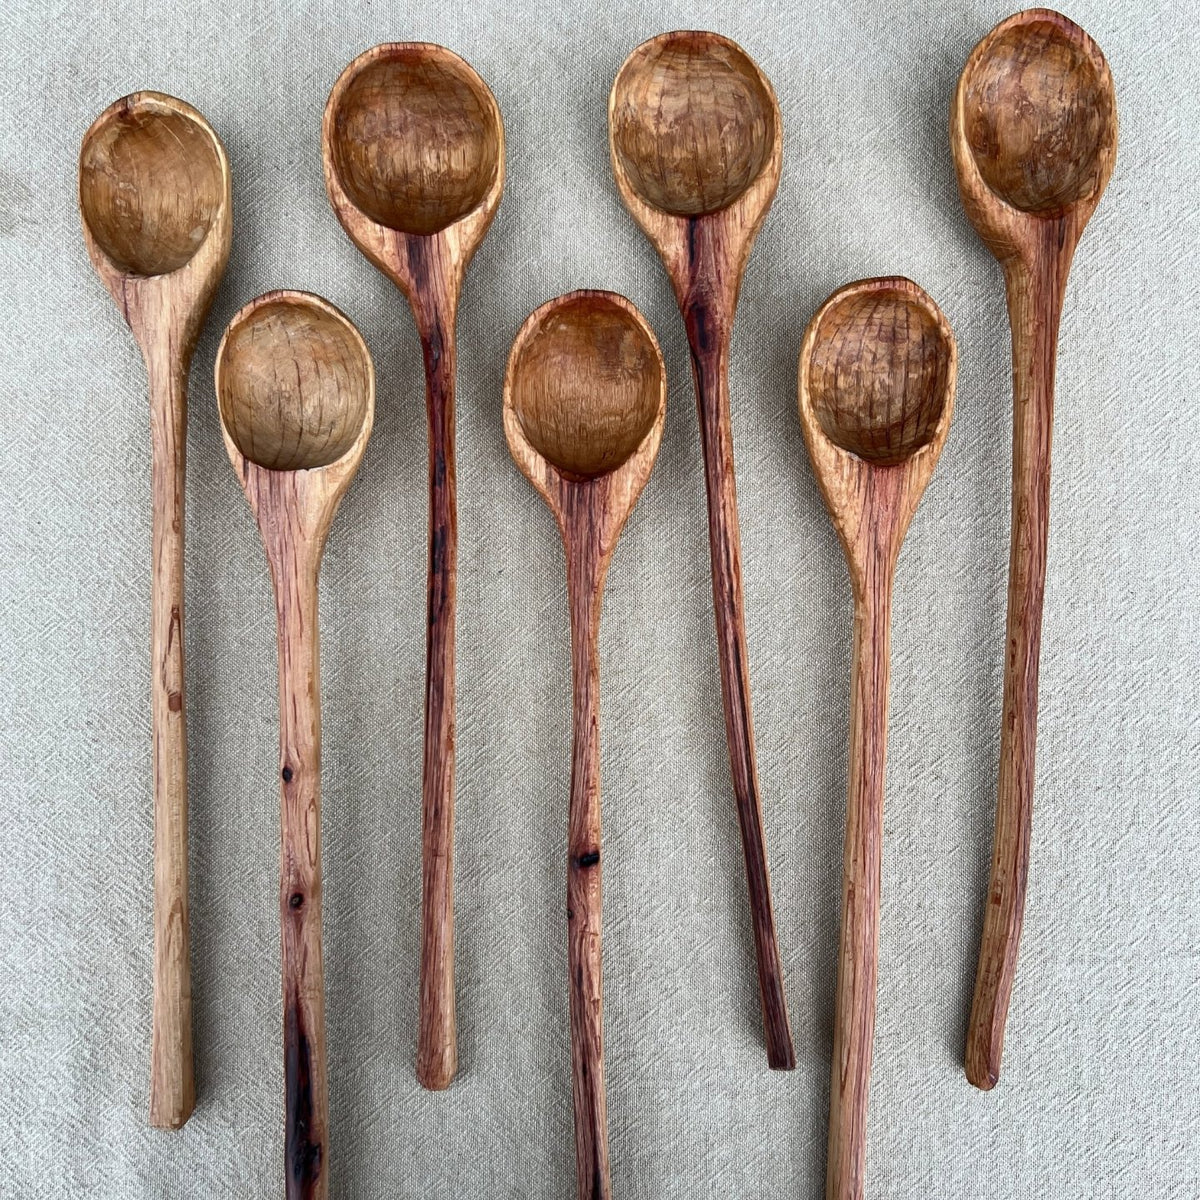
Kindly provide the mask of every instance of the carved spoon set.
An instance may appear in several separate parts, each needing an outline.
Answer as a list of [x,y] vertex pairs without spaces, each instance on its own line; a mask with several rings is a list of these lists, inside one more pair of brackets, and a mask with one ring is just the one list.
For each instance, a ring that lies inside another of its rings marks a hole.
[[[986,1089],[997,1081],[1027,884],[1057,328],[1071,256],[1115,164],[1116,113],[1112,79],[1100,48],[1065,16],[1038,8],[1003,21],[971,52],[951,105],[950,141],[965,211],[1004,269],[1013,342],[1014,454],[1008,627],[994,860],[965,1059],[969,1081]],[[490,89],[460,57],[437,45],[394,42],[363,53],[336,80],[321,125],[324,171],[331,206],[353,243],[402,290],[414,314],[425,366],[429,445],[428,631],[424,737],[421,955],[416,1074],[425,1088],[446,1089],[456,1073],[453,901],[456,557],[455,322],[465,272],[499,205],[505,173],[504,125]],[[252,300],[232,318],[216,353],[215,392],[226,450],[260,529],[275,593],[279,659],[281,843],[280,907],[285,1076],[285,1179],[288,1198],[329,1196],[328,1117],[321,932],[319,564],[335,511],[363,456],[373,423],[376,377],[368,348],[350,319],[318,296],[279,290]],[[902,542],[949,433],[958,364],[955,337],[937,304],[910,279],[881,277],[843,286],[816,313],[803,336],[798,369],[798,414],[815,475],[845,552],[854,604],[848,796],[831,1092],[827,1197],[862,1197],[876,988],[892,584]],[[772,902],[751,712],[728,384],[729,347],[742,273],[780,181],[782,117],[772,84],[739,45],[712,33],[674,32],[638,46],[617,74],[608,103],[611,162],[620,196],[667,268],[689,340],[706,479],[716,634],[733,788],[749,888],[768,1066],[795,1067]],[[230,170],[221,140],[197,110],[168,96],[141,91],[110,106],[86,132],[80,156],[79,195],[86,249],[141,347],[149,377],[154,501],[151,626],[155,842],[154,991],[150,1123],[179,1129],[194,1108],[187,890],[187,811],[183,638],[183,519],[187,381],[192,353],[229,255],[232,230]],[[661,441],[667,392],[664,361],[652,329],[631,301],[607,291],[578,291],[543,304],[521,326],[508,359],[501,416],[513,459],[554,514],[564,544],[571,634],[574,714],[567,838],[569,999],[578,1196],[611,1196],[603,1057],[598,633],[603,585],[617,540],[649,476]]]

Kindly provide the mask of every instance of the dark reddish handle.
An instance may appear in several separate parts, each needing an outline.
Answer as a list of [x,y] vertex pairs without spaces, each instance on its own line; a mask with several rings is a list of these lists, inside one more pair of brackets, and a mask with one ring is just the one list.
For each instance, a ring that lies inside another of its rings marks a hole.
[[717,334],[699,306],[687,314],[706,478],[714,605],[722,690],[733,785],[748,882],[768,1063],[772,1069],[793,1069],[795,1054],[791,1037],[771,893],[752,724],[748,656],[745,633],[739,535],[727,372],[728,339]]
[[[567,920],[572,1074],[577,1170],[578,1200],[611,1200],[603,1056],[601,836],[598,631],[603,569],[598,562],[599,549],[586,532],[573,539],[568,525],[568,587],[571,612],[573,673],[573,740],[568,839]],[[589,494],[589,484],[576,488],[581,499]],[[565,507],[569,515],[575,507],[568,497]],[[579,521],[579,527],[587,531],[586,521]]]
[[966,1075],[971,1083],[987,1091],[998,1082],[1007,1016],[1014,981],[1027,888],[1034,788],[1040,647],[1047,555],[1055,361],[1062,296],[1070,257],[1058,254],[1057,239],[1051,239],[1043,263],[1047,269],[1030,271],[1015,263],[1008,271],[1009,308],[1013,339],[1014,418],[1011,533],[1001,751],[992,867],[965,1056]]
[[417,1075],[422,1085],[433,1090],[448,1088],[457,1068],[454,962],[453,882],[455,759],[455,635],[457,535],[455,451],[455,359],[453,307],[441,291],[431,289],[420,325],[425,366],[429,436],[429,522],[428,611],[423,775],[422,934]]

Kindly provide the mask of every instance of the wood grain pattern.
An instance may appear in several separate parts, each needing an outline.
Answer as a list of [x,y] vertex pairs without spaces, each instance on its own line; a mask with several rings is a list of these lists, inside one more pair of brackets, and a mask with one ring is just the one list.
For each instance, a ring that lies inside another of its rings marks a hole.
[[328,1116],[321,917],[320,776],[321,770],[318,576],[324,545],[339,501],[358,467],[374,420],[374,374],[369,352],[355,327],[334,306],[304,293],[274,291],[251,302],[232,319],[219,349],[214,373],[225,445],[261,531],[275,591],[279,658],[281,837],[280,902],[285,1095],[285,1193],[289,1200],[326,1200],[328,1193]]
[[417,1076],[426,1088],[448,1088],[457,1068],[454,983],[453,886],[455,707],[454,653],[457,545],[455,446],[455,322],[462,281],[471,258],[486,234],[499,202],[504,180],[504,135],[499,110],[489,89],[467,63],[447,49],[426,43],[391,43],[375,47],[353,61],[339,77],[326,106],[323,128],[323,156],[328,195],[340,223],[363,254],[402,289],[413,311],[424,357],[429,438],[430,499],[427,657],[424,730],[422,939]]
[[792,1069],[795,1064],[773,910],[753,734],[728,383],[730,338],[740,285],[749,253],[776,191],[782,163],[782,124],[772,85],[743,50],[733,42],[710,33],[676,31],[645,42],[629,56],[615,80],[609,102],[610,155],[618,189],[625,204],[660,255],[672,283],[689,339],[705,467],[715,618],[731,771],[747,874],[768,1061],[773,1069]]
[[815,474],[843,546],[851,578],[855,612],[850,708],[849,775],[830,1111],[826,1200],[859,1200],[864,1194],[869,1082],[874,1031],[880,909],[881,854],[886,754],[892,584],[900,546],[947,437],[953,409],[957,356],[954,338],[939,308],[915,283],[899,277],[848,284],[829,298],[810,323],[802,345],[799,372],[799,415]]
[[1102,53],[1085,32],[1059,13],[1036,8],[1003,21],[975,47],[962,73],[951,108],[951,142],[962,200],[971,222],[1003,267],[1012,335],[1014,410],[1012,510],[1002,734],[993,861],[965,1058],[967,1078],[976,1086],[988,1090],[998,1081],[1007,1014],[1012,992],[1027,885],[1032,821],[1040,644],[1048,534],[1051,439],[1057,337],[1067,277],[1078,240],[1104,190],[1115,162],[1117,123],[1112,78]]
[[665,371],[656,338],[636,308],[626,299],[608,292],[580,291],[552,300],[535,311],[522,326],[510,354],[504,388],[504,425],[512,456],[556,516],[565,550],[572,639],[573,687],[573,742],[568,835],[567,925],[573,1096],[579,1200],[607,1200],[611,1197],[603,1059],[601,943],[602,918],[598,636],[603,586],[617,539],[647,479],[661,441],[666,395]]
[[124,316],[142,352],[149,379],[152,456],[151,698],[154,783],[154,993],[149,1120],[157,1128],[178,1129],[188,1120],[195,1102],[192,1038],[187,855],[187,779],[184,644],[184,522],[187,383],[192,353],[228,259],[231,242],[231,182],[226,152],[212,128],[193,107],[161,93],[139,92],[117,101],[96,119],[83,138],[79,164],[79,199],[85,245],[95,269]]

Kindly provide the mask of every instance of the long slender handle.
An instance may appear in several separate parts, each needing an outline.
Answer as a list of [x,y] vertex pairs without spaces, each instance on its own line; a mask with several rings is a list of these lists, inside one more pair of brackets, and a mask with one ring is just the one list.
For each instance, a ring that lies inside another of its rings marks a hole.
[[891,586],[891,565],[884,556],[874,557],[863,593],[856,601],[852,674],[848,801],[843,869],[842,909],[833,1047],[826,1200],[860,1200],[864,1193],[867,1111],[875,1018],[880,902],[881,851],[887,731]]
[[706,479],[713,591],[722,691],[734,791],[748,883],[768,1062],[771,1069],[793,1069],[795,1056],[788,1019],[782,969],[775,927],[752,724],[748,654],[745,634],[739,534],[728,384],[728,338],[714,338],[703,317],[694,311],[686,313],[696,390]]
[[1034,782],[1040,646],[1047,549],[1055,360],[1058,329],[1070,251],[1059,252],[1056,239],[1050,238],[1039,270],[1016,263],[1006,272],[1013,348],[1014,414],[1011,533],[1002,734],[993,860],[965,1057],[966,1074],[971,1083],[987,1091],[998,1081],[1007,1014],[1013,985],[1026,896]]
[[327,1135],[328,1120],[321,914],[320,756],[320,689],[317,578],[317,554],[281,556],[272,563],[277,602],[280,716],[281,842],[280,911],[285,1080],[285,1193],[288,1200],[325,1200],[328,1195]]
[[152,529],[151,688],[154,789],[154,990],[150,1103],[150,1124],[161,1129],[178,1129],[188,1120],[195,1103],[189,937],[187,828],[188,824],[186,730],[184,703],[184,511],[187,404],[187,364],[173,360],[169,349],[145,355],[150,378],[153,517]]
[[578,1200],[611,1200],[604,1077],[602,1014],[602,925],[598,630],[603,576],[587,547],[567,548],[568,586],[571,614],[573,677],[573,746],[568,838],[568,872],[567,897],[569,989],[577,1179]]
[[447,1089],[457,1070],[454,962],[453,886],[455,744],[455,636],[457,533],[455,447],[455,300],[426,239],[412,239],[410,254],[424,263],[422,276],[430,286],[414,306],[422,343],[426,377],[429,436],[429,526],[428,611],[423,774],[422,929],[417,1078],[426,1089]]

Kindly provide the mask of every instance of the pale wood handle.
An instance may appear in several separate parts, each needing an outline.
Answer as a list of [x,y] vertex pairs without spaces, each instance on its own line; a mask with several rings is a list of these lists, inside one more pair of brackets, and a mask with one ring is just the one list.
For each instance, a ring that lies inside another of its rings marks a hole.
[[150,1124],[163,1129],[180,1129],[193,1111],[195,1099],[189,942],[187,761],[184,701],[184,509],[187,406],[187,366],[167,353],[146,355],[150,382],[153,518],[152,530],[151,687],[154,790],[154,985],[150,1103]]
[[753,734],[740,554],[740,546],[728,384],[728,336],[715,335],[711,319],[696,305],[684,312],[691,348],[706,480],[714,606],[722,690],[733,785],[747,876],[768,1062],[772,1069],[792,1069],[796,1064],[788,1018],[782,968],[775,926]]
[[320,754],[320,688],[317,577],[318,546],[313,554],[283,555],[273,573],[277,603],[280,718],[281,856],[280,908],[285,1078],[285,1175],[287,1200],[324,1200],[328,1195],[327,1135],[328,1122],[321,913]]
[[875,1016],[880,908],[880,888],[887,731],[891,587],[891,567],[885,556],[877,553],[871,560],[862,595],[856,598],[851,693],[848,800],[843,868],[842,909],[834,1028],[826,1200],[860,1200],[864,1193],[867,1117]]
[[453,875],[455,776],[455,645],[457,534],[455,442],[455,345],[453,304],[440,290],[432,289],[417,307],[425,367],[429,434],[429,537],[427,649],[423,774],[422,929],[417,1077],[423,1087],[440,1090],[448,1087],[457,1070],[454,956]]
[[1027,885],[1034,785],[1040,645],[1047,552],[1055,363],[1058,331],[1069,258],[1052,243],[1033,271],[1017,259],[1006,271],[1011,326],[1014,393],[1012,512],[1001,749],[993,858],[965,1057],[967,1079],[976,1086],[988,1090],[998,1082],[1007,1014],[1013,986]]
[[569,992],[578,1200],[611,1200],[603,1055],[602,1000],[602,923],[598,633],[603,569],[596,566],[594,545],[581,536],[578,552],[568,547],[568,589],[571,613],[573,680],[573,744],[568,839],[567,905]]

